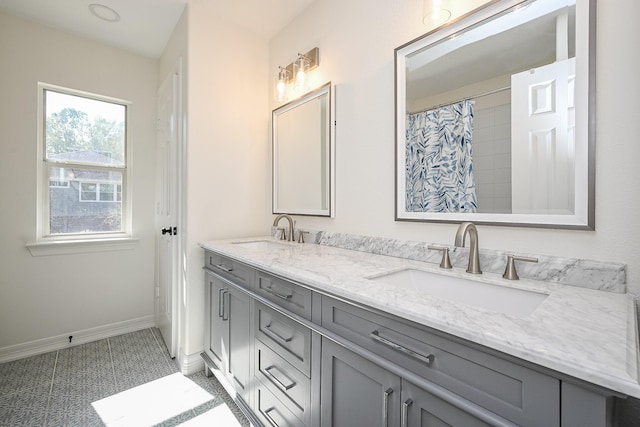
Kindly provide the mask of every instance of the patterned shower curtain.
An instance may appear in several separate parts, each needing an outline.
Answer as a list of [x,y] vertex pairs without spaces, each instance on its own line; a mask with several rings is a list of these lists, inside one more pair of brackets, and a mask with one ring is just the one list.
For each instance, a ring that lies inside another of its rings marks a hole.
[[431,110],[408,115],[406,146],[406,208],[408,212],[477,212],[477,200],[473,175],[472,152],[472,130],[474,110],[474,101],[466,100],[461,102]]

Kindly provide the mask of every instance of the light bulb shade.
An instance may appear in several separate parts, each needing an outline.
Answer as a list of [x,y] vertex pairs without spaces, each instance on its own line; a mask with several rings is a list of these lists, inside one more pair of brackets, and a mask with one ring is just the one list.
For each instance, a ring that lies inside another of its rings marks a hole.
[[290,71],[282,67],[280,67],[276,77],[275,86],[275,98],[280,102],[288,100],[288,84],[291,80]]
[[303,55],[299,55],[297,60],[294,63],[293,71],[294,73],[294,88],[297,94],[305,93],[308,89],[307,75],[306,74],[309,68],[310,60]]
[[437,27],[445,23],[450,19],[452,14],[451,11],[450,0],[423,0],[423,23],[427,26],[433,28]]

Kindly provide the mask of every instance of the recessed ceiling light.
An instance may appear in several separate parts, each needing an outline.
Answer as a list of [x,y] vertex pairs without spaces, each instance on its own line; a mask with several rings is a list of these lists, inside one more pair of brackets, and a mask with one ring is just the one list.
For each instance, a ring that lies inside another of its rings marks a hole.
[[113,9],[109,7],[102,4],[90,4],[89,9],[92,14],[100,19],[109,22],[118,22],[120,19],[120,15]]

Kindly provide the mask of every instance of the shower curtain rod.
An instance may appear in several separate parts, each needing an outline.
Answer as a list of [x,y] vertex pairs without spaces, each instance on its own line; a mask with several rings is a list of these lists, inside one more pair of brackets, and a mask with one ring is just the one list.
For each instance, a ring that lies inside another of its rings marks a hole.
[[472,99],[478,98],[490,95],[511,89],[511,86],[507,86],[500,88],[496,89],[479,94],[472,96],[466,97],[458,100],[445,103],[429,107],[413,112],[408,114],[415,114],[436,109],[442,107],[450,105],[467,100]]

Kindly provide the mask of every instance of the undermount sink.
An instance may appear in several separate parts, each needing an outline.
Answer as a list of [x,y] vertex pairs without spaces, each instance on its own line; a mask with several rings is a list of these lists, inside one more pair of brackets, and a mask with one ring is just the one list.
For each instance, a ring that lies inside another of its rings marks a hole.
[[232,244],[245,248],[259,250],[287,249],[292,247],[288,244],[267,240],[255,240],[257,241],[237,242],[232,242]]
[[399,287],[416,291],[444,299],[510,315],[525,317],[532,313],[546,298],[547,294],[486,283],[452,276],[448,276],[415,269],[405,269],[369,278],[372,280],[392,284]]

